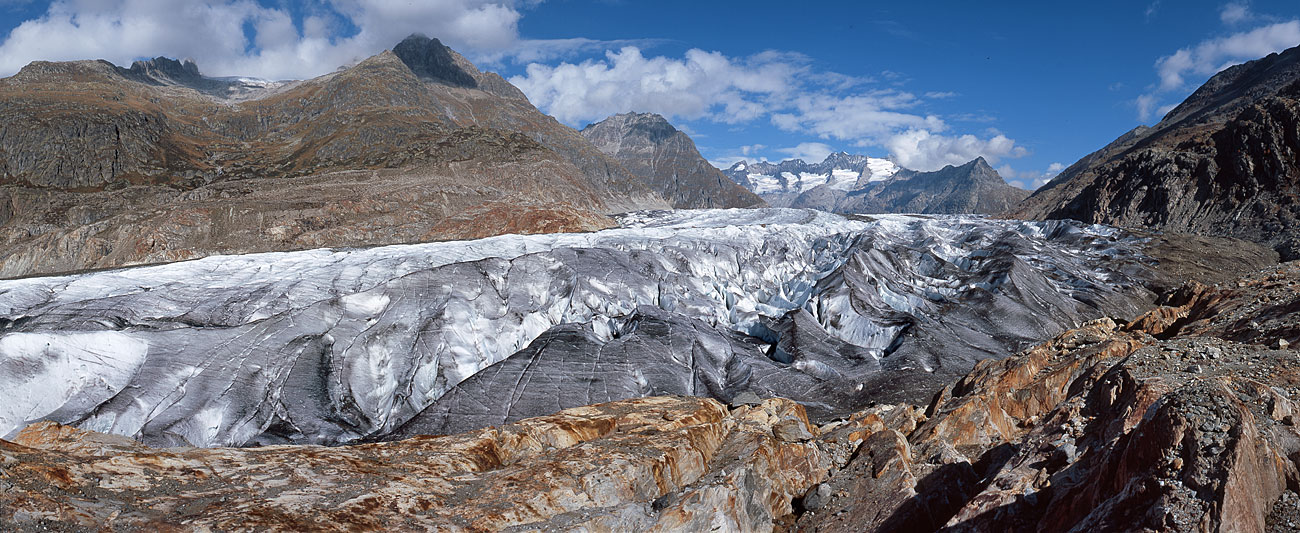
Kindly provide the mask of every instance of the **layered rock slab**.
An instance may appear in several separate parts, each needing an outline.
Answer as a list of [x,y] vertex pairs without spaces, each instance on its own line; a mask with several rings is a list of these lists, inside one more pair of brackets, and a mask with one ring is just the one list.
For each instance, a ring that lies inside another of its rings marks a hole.
[[[849,527],[848,511],[869,504],[878,518],[860,530],[887,531],[904,526],[917,531],[1169,530],[1178,531],[1257,531],[1273,527],[1288,514],[1275,506],[1293,500],[1300,476],[1300,434],[1295,425],[1295,396],[1300,393],[1295,351],[1276,349],[1290,346],[1290,324],[1300,317],[1279,310],[1295,304],[1300,265],[1292,264],[1216,288],[1194,284],[1165,298],[1164,305],[1122,328],[1107,320],[1095,322],[1007,360],[985,363],[935,397],[928,419],[914,430],[867,439],[855,458],[828,480],[833,498],[819,510],[802,514],[796,525],[800,531],[838,531]],[[1235,323],[1271,321],[1275,326],[1260,328],[1244,344]]]
[[811,440],[818,432],[794,402],[773,400],[731,411],[710,399],[657,397],[584,407],[497,428],[448,437],[419,437],[399,442],[330,448],[310,446],[274,446],[255,449],[151,449],[126,440],[48,423],[30,426],[12,442],[0,441],[0,523],[6,530],[34,530],[46,527],[106,527],[113,530],[282,530],[433,529],[449,531],[560,530],[616,530],[671,531],[689,529],[767,530],[776,517],[790,514],[792,497],[824,478],[831,460]]

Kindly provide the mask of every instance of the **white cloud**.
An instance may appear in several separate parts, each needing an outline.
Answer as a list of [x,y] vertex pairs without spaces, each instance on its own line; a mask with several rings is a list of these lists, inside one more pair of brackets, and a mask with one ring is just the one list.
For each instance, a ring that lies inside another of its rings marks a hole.
[[1143,94],[1136,98],[1134,103],[1137,108],[1139,120],[1143,121],[1147,121],[1152,117],[1153,111],[1157,103],[1157,96],[1154,94]]
[[[1161,99],[1163,94],[1170,93],[1184,94],[1191,89],[1190,85],[1232,66],[1290,48],[1300,44],[1300,19],[1267,25],[1219,38],[1207,40],[1190,47],[1183,48],[1168,56],[1161,57],[1155,64],[1159,82],[1151,91],[1136,98],[1133,103],[1138,112],[1139,120],[1148,121],[1155,111],[1162,115],[1177,105]],[[1221,19],[1226,23],[1237,23],[1255,18],[1242,4],[1228,4],[1221,13]]]
[[982,155],[991,165],[1003,158],[1016,158],[1028,155],[1028,150],[1016,145],[1014,140],[1000,134],[984,139],[969,134],[956,136],[939,135],[923,129],[911,129],[893,136],[884,143],[896,163],[907,168],[924,171],[936,170],[947,165],[960,165]]
[[[636,46],[606,53],[604,58],[556,65],[529,64],[525,74],[511,78],[539,108],[572,125],[597,120],[616,113],[631,111],[659,113],[671,119],[706,120],[733,125],[765,119],[780,130],[865,146],[887,146],[905,161],[928,167],[936,161],[964,162],[980,154],[993,159],[1021,154],[1014,141],[1001,134],[982,140],[970,135],[950,137],[935,134],[948,130],[948,125],[939,116],[916,111],[926,99],[950,98],[954,93],[930,92],[923,99],[903,90],[864,87],[870,80],[816,72],[804,55],[770,52],[740,59],[693,48],[680,57],[647,56]],[[806,143],[799,157],[820,160],[831,151],[825,143]],[[734,162],[745,155],[732,153],[714,158],[716,162]],[[915,131],[932,137],[917,139]],[[939,154],[946,149],[957,150],[950,154]],[[844,94],[846,87],[858,91]]]
[[[26,21],[13,30],[0,45],[0,75],[9,75],[31,61],[101,58],[123,66],[140,57],[164,56],[194,59],[206,75],[250,75],[274,79],[305,78],[326,73],[389,48],[413,32],[438,37],[453,48],[473,54],[499,53],[517,46],[519,11],[511,1],[463,0],[442,0],[435,2],[414,2],[399,0],[328,0],[314,5],[297,24],[286,9],[267,8],[251,0],[55,0],[41,17]],[[348,37],[334,36],[346,20],[359,31]],[[255,30],[251,43],[244,35],[245,26]]]
[[806,162],[813,163],[817,163],[821,162],[835,150],[833,148],[823,143],[811,142],[804,142],[793,147],[777,149],[776,151],[784,154],[790,159],[800,159]]
[[811,133],[822,137],[842,140],[879,139],[899,129],[924,128],[942,131],[947,126],[935,115],[922,115],[901,111],[916,105],[916,98],[907,92],[878,91],[877,92],[840,97],[827,94],[807,94],[796,97],[790,101],[790,111],[772,114],[772,123],[783,130]]
[[512,77],[510,81],[523,90],[533,103],[562,121],[571,124],[600,119],[612,114],[629,111],[655,112],[666,116],[693,119],[708,117],[723,123],[747,122],[767,113],[767,100],[791,92],[797,74],[806,71],[806,66],[769,55],[754,56],[745,60],[735,60],[718,53],[696,49],[688,50],[683,58],[645,57],[638,47],[626,47],[618,51],[607,51],[604,59],[554,65],[529,64],[524,75]]
[[1160,80],[1160,90],[1169,91],[1184,88],[1187,75],[1209,76],[1236,64],[1268,55],[1300,44],[1300,19],[1291,21],[1273,24],[1221,38],[1205,41],[1193,47],[1184,48],[1157,61],[1156,67]]
[[1045,184],[1061,172],[1066,167],[1057,161],[1049,165],[1045,171],[1019,171],[1015,169],[1010,165],[1002,165],[996,169],[1008,184],[1024,189],[1031,190],[1037,189]]
[[1144,12],[1145,17],[1145,21],[1149,22],[1153,16],[1158,10],[1160,6],[1160,0],[1157,0],[1148,5]]
[[1220,9],[1220,18],[1223,23],[1229,25],[1236,25],[1251,20],[1254,16],[1249,9],[1248,5],[1234,2],[1227,4]]

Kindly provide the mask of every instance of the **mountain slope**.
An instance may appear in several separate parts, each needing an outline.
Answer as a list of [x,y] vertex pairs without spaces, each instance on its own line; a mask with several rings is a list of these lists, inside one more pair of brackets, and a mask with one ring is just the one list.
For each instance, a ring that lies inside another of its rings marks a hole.
[[1008,214],[1017,217],[1035,219],[1070,218],[1086,221],[1242,238],[1275,247],[1285,260],[1300,258],[1300,238],[1294,229],[1300,226],[1300,47],[1223,70],[1212,78],[1153,127],[1135,129],[1100,150],[1078,161]]
[[517,233],[596,229],[614,224],[603,213],[669,206],[662,198],[573,130],[536,110],[520,92],[496,74],[482,72],[436,40],[413,36],[389,50],[347,69],[306,81],[279,83],[204,78],[193,65],[160,58],[125,69],[100,61],[32,64],[0,83],[0,240],[0,277],[192,258],[211,254],[381,244]]
[[851,191],[835,204],[834,210],[838,212],[956,214],[964,213],[987,214],[1000,213],[1014,206],[1028,195],[1028,191],[1007,184],[983,158],[979,157],[961,166],[949,166],[930,172],[900,171],[888,180],[872,183],[866,187]]
[[808,208],[843,213],[989,214],[1002,212],[1014,206],[1027,195],[1027,191],[1008,185],[982,157],[960,166],[948,166],[934,172],[919,172],[899,167],[888,160],[840,152],[831,154],[821,163],[813,165],[797,159],[784,161],[778,164],[738,162],[724,172],[735,181],[751,189],[774,206]]
[[632,173],[641,177],[652,190],[659,191],[677,208],[718,208],[751,207],[764,205],[763,200],[730,180],[701,156],[690,138],[657,114],[626,113],[612,116],[581,129],[582,135],[604,153],[616,159]]

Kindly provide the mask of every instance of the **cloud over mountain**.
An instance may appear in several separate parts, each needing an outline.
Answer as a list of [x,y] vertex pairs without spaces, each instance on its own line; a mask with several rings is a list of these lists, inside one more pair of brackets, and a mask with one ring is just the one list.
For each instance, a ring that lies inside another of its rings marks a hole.
[[288,8],[272,8],[245,0],[55,0],[42,16],[22,23],[0,45],[0,75],[10,75],[32,60],[65,60],[100,58],[124,65],[137,58],[161,55],[194,58],[208,75],[248,75],[274,79],[300,79],[320,75],[383,50],[412,33],[434,34],[452,47],[482,53],[508,50],[519,43],[517,24],[521,14],[514,1],[442,0],[435,2],[411,2],[403,0],[331,0]]
[[[932,170],[983,155],[992,161],[1023,156],[1027,151],[1002,134],[981,138],[971,134],[951,135],[948,124],[939,116],[918,110],[926,100],[952,98],[953,92],[929,92],[923,97],[895,88],[876,88],[871,80],[816,70],[809,59],[798,54],[766,52],[747,57],[730,57],[716,51],[690,49],[679,58],[647,55],[636,46],[607,52],[603,58],[555,65],[530,64],[525,73],[509,80],[522,89],[537,106],[572,126],[628,110],[658,113],[673,118],[739,125],[770,123],[781,130],[859,146],[886,147],[902,165],[921,170]],[[950,147],[958,152],[943,152]]]

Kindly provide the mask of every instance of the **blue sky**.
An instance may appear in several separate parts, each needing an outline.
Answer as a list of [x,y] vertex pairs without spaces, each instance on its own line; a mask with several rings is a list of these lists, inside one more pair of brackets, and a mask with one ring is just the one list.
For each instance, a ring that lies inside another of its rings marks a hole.
[[298,78],[321,74],[386,49],[412,31],[439,37],[489,70],[498,71],[519,85],[542,110],[577,128],[622,110],[661,112],[694,137],[705,157],[722,166],[741,158],[777,160],[793,156],[816,160],[832,149],[892,158],[905,166],[926,170],[984,155],[1014,184],[1031,187],[1138,124],[1150,124],[1216,71],[1228,65],[1300,44],[1300,3],[1292,1],[1212,2],[1023,2],[994,5],[972,2],[780,2],[528,0],[260,0],[0,0],[0,75],[10,75],[29,61],[103,58],[121,64],[153,54],[194,58],[206,74]]

